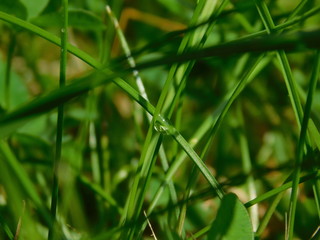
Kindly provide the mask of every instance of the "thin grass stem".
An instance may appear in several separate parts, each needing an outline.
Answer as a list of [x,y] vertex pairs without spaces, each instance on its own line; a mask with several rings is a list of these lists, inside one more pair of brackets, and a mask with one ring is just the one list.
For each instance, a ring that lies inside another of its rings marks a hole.
[[293,173],[293,180],[292,189],[289,208],[288,233],[288,238],[289,240],[293,239],[294,231],[294,223],[296,210],[296,206],[298,199],[298,188],[301,171],[301,166],[303,162],[304,156],[304,151],[307,135],[307,129],[311,111],[312,103],[314,99],[314,95],[316,88],[317,82],[319,78],[320,66],[320,51],[317,51],[315,57],[315,61],[313,70],[309,85],[309,88],[302,121],[299,140],[297,150],[297,157],[295,163],[295,169]]
[[[57,211],[59,195],[59,170],[61,159],[62,139],[63,131],[64,109],[63,105],[58,106],[57,126],[56,139],[54,160],[53,173],[53,184],[52,188],[51,209],[51,213],[53,221],[53,225],[49,227],[48,240],[52,240],[57,239],[56,226],[55,222],[57,221]],[[68,28],[68,0],[63,0],[63,12],[62,16],[63,20],[63,25],[61,29],[61,45],[60,68],[60,78],[59,83],[60,87],[64,87],[66,80],[67,58]]]
[[6,109],[10,109],[10,97],[11,88],[10,90],[11,74],[12,62],[16,45],[16,34],[13,32],[11,32],[10,35],[10,42],[8,47],[7,62],[5,72],[5,87],[4,92],[5,96],[4,101],[5,99],[5,107]]

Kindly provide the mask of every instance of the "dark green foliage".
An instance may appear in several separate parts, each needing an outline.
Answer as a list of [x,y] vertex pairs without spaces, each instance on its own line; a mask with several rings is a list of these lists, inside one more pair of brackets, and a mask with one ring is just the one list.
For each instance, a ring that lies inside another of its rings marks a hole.
[[0,239],[85,239],[147,239],[224,239],[228,240],[249,239],[318,239],[320,185],[319,180],[320,120],[319,89],[320,55],[319,0],[267,1],[150,0],[128,1],[61,0],[15,1],[1,0],[0,5],[0,234]]

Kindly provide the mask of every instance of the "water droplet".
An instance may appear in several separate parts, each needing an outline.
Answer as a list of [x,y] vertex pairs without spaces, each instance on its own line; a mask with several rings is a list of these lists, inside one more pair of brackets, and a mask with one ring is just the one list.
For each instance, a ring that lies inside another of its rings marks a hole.
[[156,118],[154,125],[155,130],[160,133],[164,135],[174,135],[176,133],[176,129],[171,125],[169,120],[167,119],[166,119],[160,115],[159,114]]
[[64,27],[63,29],[62,27],[61,32],[64,33],[65,31]]

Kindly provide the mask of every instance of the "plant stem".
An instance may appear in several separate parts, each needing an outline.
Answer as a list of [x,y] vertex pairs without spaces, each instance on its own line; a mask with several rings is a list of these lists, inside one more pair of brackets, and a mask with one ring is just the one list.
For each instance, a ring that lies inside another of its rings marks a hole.
[[[11,70],[13,57],[16,44],[16,34],[13,32],[11,32],[10,35],[10,42],[8,47],[7,62],[5,73],[5,86],[4,90],[5,100],[5,107],[8,111],[10,108],[10,88]],[[14,31],[13,29],[12,31]]]
[[300,178],[301,168],[303,161],[304,155],[304,151],[307,134],[308,124],[311,112],[311,108],[318,79],[319,79],[320,65],[320,51],[316,52],[314,67],[309,85],[308,95],[304,111],[303,118],[301,126],[300,135],[297,150],[297,157],[295,163],[295,169],[293,175],[293,179],[291,196],[289,210],[288,234],[288,238],[289,240],[293,239],[294,229],[294,224],[295,216],[298,194],[298,186]]
[[[48,238],[49,240],[53,240],[58,238],[56,231],[57,213],[57,208],[59,196],[59,167],[61,160],[62,139],[63,131],[63,115],[64,109],[63,104],[58,107],[57,128],[56,139],[54,160],[53,175],[52,197],[51,202],[51,213],[53,222],[49,229]],[[59,83],[60,87],[64,87],[66,80],[67,57],[67,53],[68,33],[67,34],[68,26],[68,0],[63,0],[63,25],[61,29],[61,44],[60,67],[60,78]]]

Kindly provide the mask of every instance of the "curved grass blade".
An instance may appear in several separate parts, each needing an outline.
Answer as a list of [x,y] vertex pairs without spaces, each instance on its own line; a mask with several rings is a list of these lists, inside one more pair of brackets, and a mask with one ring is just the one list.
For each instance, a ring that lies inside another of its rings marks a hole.
[[[179,40],[180,36],[189,32],[195,31],[199,27],[215,21],[214,17],[218,16],[212,16],[212,20],[193,26],[191,26],[183,30],[171,32],[167,34],[160,39],[150,43],[136,50],[133,50],[130,56],[137,57],[148,51],[154,51],[155,49],[159,50],[162,47],[171,44],[177,40]],[[294,12],[290,16],[286,22],[278,24],[274,27],[273,32],[280,32],[285,29],[294,25],[301,23],[307,19],[315,15],[320,12],[320,6],[315,7],[299,16],[296,16],[296,12],[300,11],[302,8],[296,8]],[[268,34],[266,30],[262,30],[257,32],[256,32],[240,38],[233,41],[237,41],[247,39],[252,39],[252,38],[264,36]],[[125,62],[128,56],[121,56],[113,60],[113,64],[116,65],[120,64],[121,62]],[[219,16],[223,15],[223,11]]]
[[[247,84],[254,79],[261,70],[268,64],[271,59],[261,57],[253,64],[251,68],[243,77],[235,87],[228,93],[224,99],[219,105],[216,110],[211,116],[206,119],[200,127],[191,138],[190,143],[190,147],[193,148],[196,146],[207,132],[210,131],[211,138],[213,139],[228,111],[231,105],[234,101],[239,95]],[[148,214],[152,212],[156,205],[158,200],[160,197],[166,186],[166,181],[172,178],[175,173],[186,158],[186,152],[181,152],[176,158],[170,167],[166,174],[164,182],[157,191],[157,192],[148,210]]]
[[[173,53],[169,53],[170,56],[166,56],[144,62],[137,63],[136,68],[139,69],[143,69],[161,65],[169,65],[175,63],[181,63],[193,60],[208,58],[219,57],[224,58],[246,53],[261,53],[269,51],[282,50],[295,52],[310,49],[319,49],[320,35],[320,30],[315,30],[307,32],[303,31],[287,34],[274,34],[262,37],[259,37],[235,41],[219,44],[215,46],[207,47],[200,50],[198,49],[191,49],[186,52],[175,55]],[[123,68],[123,66],[114,66],[115,69]]]
[[[58,46],[61,46],[61,39],[53,34],[42,29],[33,24],[13,16],[4,12],[0,11],[0,19],[1,19],[7,22],[18,26],[25,30],[29,31],[39,36]],[[92,67],[100,69],[99,68],[101,67],[100,63],[93,58],[89,55],[76,47],[70,44],[68,44],[68,51],[82,60]]]
[[113,80],[116,84],[122,88],[125,88],[131,97],[133,99],[142,106],[148,112],[153,115],[154,111],[154,107],[146,100],[134,89],[128,84],[118,77],[118,75],[107,75],[107,73],[96,72],[91,75],[82,78],[64,87],[62,87],[51,92],[44,96],[37,98],[29,103],[28,103],[13,111],[0,116],[0,137],[3,138],[7,136],[13,132],[19,127],[24,124],[32,118],[48,112],[72,99],[85,93],[94,88],[103,84],[109,83]]

